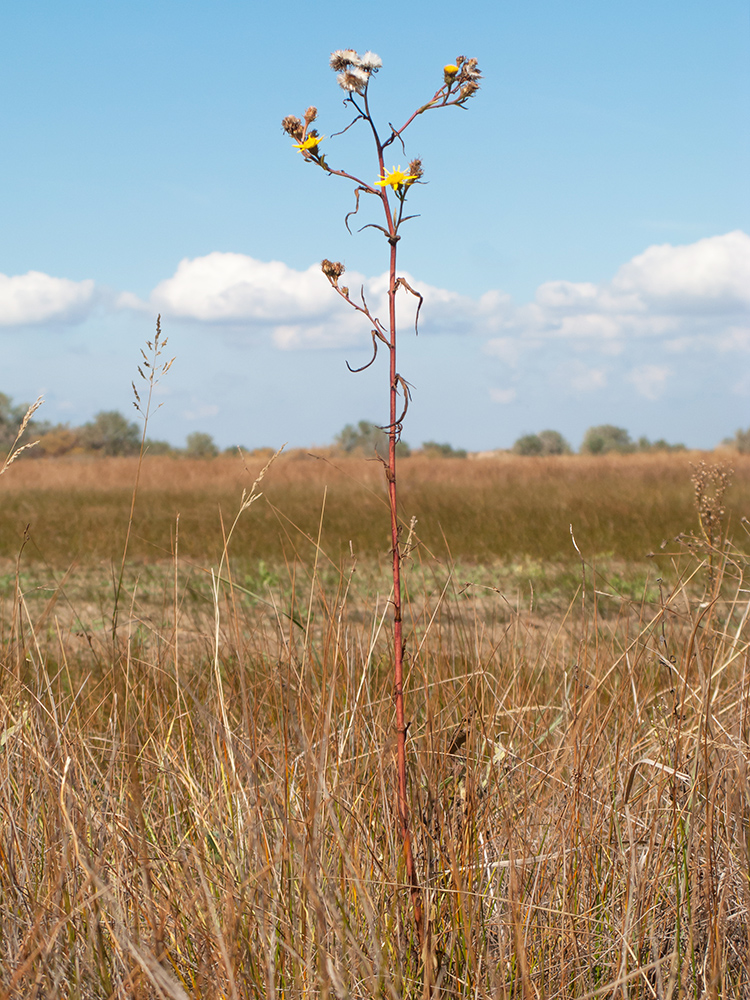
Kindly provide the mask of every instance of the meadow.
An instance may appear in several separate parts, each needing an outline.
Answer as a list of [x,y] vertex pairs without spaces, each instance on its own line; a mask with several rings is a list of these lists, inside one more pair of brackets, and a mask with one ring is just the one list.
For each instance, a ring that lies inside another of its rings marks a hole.
[[405,568],[406,684],[411,822],[428,932],[421,950],[414,933],[394,810],[394,727],[387,498],[381,464],[366,459],[300,452],[277,458],[252,492],[267,455],[198,461],[147,457],[143,463],[116,616],[114,610],[137,468],[137,459],[27,459],[12,465],[0,485],[0,998],[491,997],[750,997],[750,839],[747,521],[750,504],[750,459],[731,454],[732,483],[723,499],[707,489],[698,517],[691,475],[716,456],[689,453],[586,457],[403,460],[399,475]]

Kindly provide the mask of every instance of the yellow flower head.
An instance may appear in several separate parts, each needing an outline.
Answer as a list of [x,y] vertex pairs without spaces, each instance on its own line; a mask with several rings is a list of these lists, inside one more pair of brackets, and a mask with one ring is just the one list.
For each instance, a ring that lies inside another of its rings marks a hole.
[[395,191],[399,191],[403,187],[409,187],[414,181],[418,180],[418,176],[406,174],[400,167],[393,167],[391,171],[383,176],[380,180],[376,181],[375,184],[382,187],[391,186]]
[[310,135],[305,140],[300,143],[295,143],[294,146],[303,152],[310,151],[317,151],[317,147],[324,138],[324,136]]
[[444,73],[446,77],[453,77],[459,72],[459,68],[453,64],[449,64],[444,67]]

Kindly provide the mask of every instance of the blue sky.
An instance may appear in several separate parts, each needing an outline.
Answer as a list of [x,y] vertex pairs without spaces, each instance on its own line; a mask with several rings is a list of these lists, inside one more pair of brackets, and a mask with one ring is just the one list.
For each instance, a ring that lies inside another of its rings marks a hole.
[[[407,131],[407,154],[393,152],[394,163],[422,156],[428,182],[411,193],[412,221],[400,245],[400,270],[427,294],[420,337],[415,340],[405,302],[400,369],[415,389],[404,437],[414,445],[431,438],[474,449],[509,446],[521,433],[555,427],[577,445],[588,425],[609,422],[642,434],[708,448],[750,421],[750,14],[747,2],[481,0],[461,11],[443,2],[325,8],[301,0],[264,6],[235,2],[28,2],[5,11],[0,47],[1,128],[5,144],[0,203],[0,334],[4,342],[2,390],[21,402],[44,392],[46,419],[80,423],[107,407],[129,412],[138,349],[151,335],[158,310],[177,360],[162,385],[151,434],[180,444],[191,430],[208,430],[221,445],[327,444],[344,424],[364,418],[385,422],[387,374],[383,363],[355,377],[345,367],[366,360],[369,331],[345,312],[313,267],[323,256],[343,260],[379,302],[388,246],[374,229],[350,237],[342,222],[352,203],[349,186],[304,163],[278,125],[283,116],[317,104],[320,130],[328,137],[349,121],[327,57],[342,45],[377,51],[385,65],[371,85],[372,104],[381,122],[400,122],[441,84],[443,65],[460,53],[478,57],[485,82],[465,113],[454,109],[424,115]],[[325,145],[331,161],[376,179],[368,136],[355,129]]]

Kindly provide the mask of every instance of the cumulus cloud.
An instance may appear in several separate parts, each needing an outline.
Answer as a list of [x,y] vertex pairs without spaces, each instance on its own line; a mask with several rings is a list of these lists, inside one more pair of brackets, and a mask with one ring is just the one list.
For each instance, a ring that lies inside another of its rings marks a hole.
[[165,314],[214,323],[234,323],[253,322],[276,325],[303,319],[315,319],[330,310],[331,289],[318,264],[303,271],[297,271],[278,261],[265,262],[237,253],[214,252],[203,257],[182,260],[173,276],[157,285],[151,296],[151,303]]
[[25,275],[9,276],[0,274],[0,326],[14,326],[46,323],[72,323],[82,321],[89,312],[93,304],[95,290],[93,280],[86,280],[78,282],[50,276],[39,271],[30,271]]
[[[619,268],[610,281],[599,283],[556,280],[540,284],[532,302],[517,305],[502,291],[490,290],[477,299],[428,285],[407,274],[407,281],[424,295],[419,331],[428,334],[474,336],[484,339],[484,353],[517,370],[545,344],[615,359],[630,345],[646,340],[672,355],[709,347],[722,352],[750,351],[750,235],[737,231],[683,245],[652,245]],[[174,274],[156,286],[147,304],[124,292],[117,301],[121,307],[144,308],[203,324],[227,326],[264,333],[278,349],[287,350],[350,346],[368,343],[366,323],[333,293],[318,264],[298,271],[279,261],[264,262],[242,254],[217,252],[181,261]],[[387,274],[370,278],[347,271],[342,280],[357,299],[361,287],[374,316],[387,316]],[[583,392],[606,385],[607,368],[592,362],[584,372],[568,372],[569,388]],[[660,392],[665,382],[645,369],[632,384],[644,395]],[[416,302],[405,290],[399,292],[401,330],[408,329]]]
[[650,247],[619,268],[610,282],[598,284],[560,280],[547,282],[539,286],[533,302],[515,309],[501,321],[501,326],[530,341],[558,339],[576,344],[603,345],[613,343],[641,338],[669,340],[676,350],[685,349],[692,340],[710,338],[719,347],[719,341],[732,347],[743,342],[750,329],[750,236],[739,230],[681,246],[667,244]]
[[651,307],[678,313],[689,310],[730,312],[736,309],[743,311],[750,309],[750,236],[741,231],[734,231],[724,235],[703,239],[689,245],[675,246],[668,244],[652,246],[619,269],[612,283],[614,294],[632,295]]
[[[367,339],[366,323],[334,293],[317,263],[305,270],[296,270],[279,261],[264,262],[243,254],[216,252],[201,257],[181,260],[174,275],[158,284],[146,303],[126,291],[117,298],[117,307],[138,310],[146,309],[204,324],[221,325],[268,331],[274,344],[281,350],[348,346]],[[498,291],[489,291],[477,299],[419,282],[411,275],[401,272],[411,286],[425,297],[420,320],[421,329],[444,334],[469,334],[480,330],[491,332],[512,309],[510,297]],[[372,315],[387,318],[388,274],[368,278],[347,270],[340,283],[350,287],[353,299],[358,303],[363,292]],[[405,328],[416,311],[417,300],[404,288],[398,292],[401,305],[401,327]]]
[[[667,244],[650,247],[620,267],[610,281],[597,284],[588,282],[550,281],[538,286],[533,302],[503,308],[496,317],[483,348],[486,355],[494,357],[514,372],[534,372],[534,378],[570,395],[583,396],[625,382],[642,398],[655,401],[668,393],[674,364],[680,355],[708,356],[750,354],[750,235],[737,231],[680,246]],[[638,354],[648,354],[648,363],[636,364]]]

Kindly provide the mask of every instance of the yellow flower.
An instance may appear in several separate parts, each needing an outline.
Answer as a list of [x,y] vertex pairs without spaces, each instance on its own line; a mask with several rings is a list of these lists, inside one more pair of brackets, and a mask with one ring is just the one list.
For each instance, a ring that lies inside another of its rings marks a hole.
[[310,151],[317,151],[317,147],[321,141],[326,137],[322,136],[316,136],[310,135],[303,142],[294,144],[294,146],[303,152]]
[[382,187],[389,185],[396,191],[400,190],[404,186],[408,187],[419,178],[415,175],[408,175],[399,167],[393,167],[391,171],[383,176],[380,180],[376,181],[375,184]]
[[444,74],[448,77],[452,77],[456,75],[459,71],[458,66],[451,64],[449,64],[444,67]]

